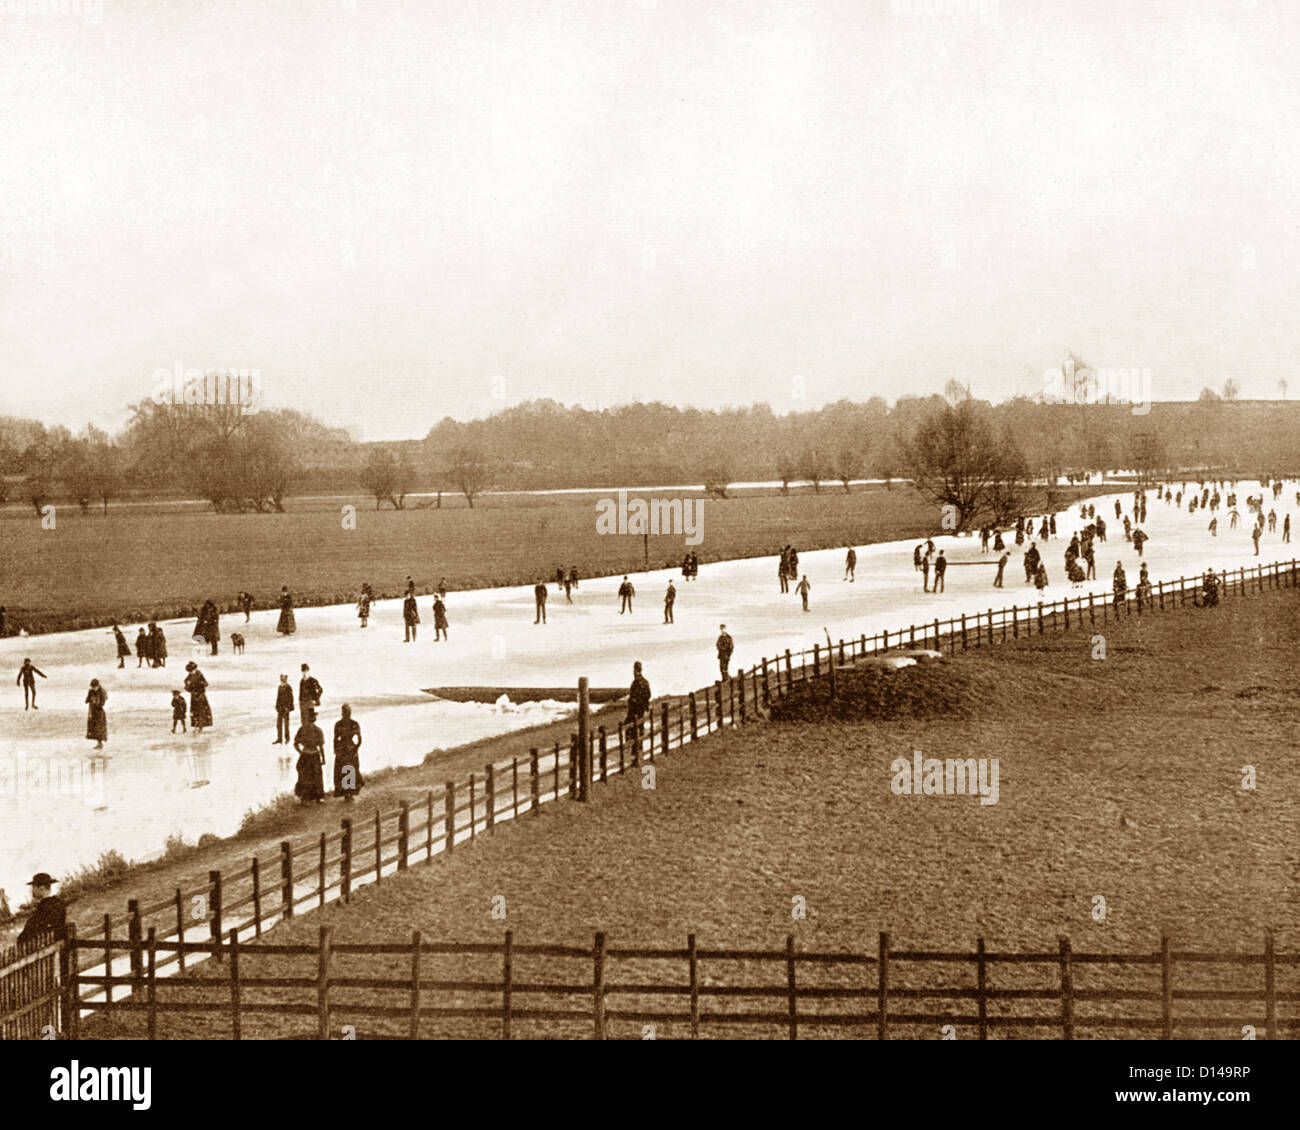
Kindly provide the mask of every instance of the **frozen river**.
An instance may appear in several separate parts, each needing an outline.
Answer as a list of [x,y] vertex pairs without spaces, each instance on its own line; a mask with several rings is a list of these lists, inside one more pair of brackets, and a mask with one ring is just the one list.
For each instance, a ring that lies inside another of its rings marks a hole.
[[[800,570],[812,583],[811,612],[803,614],[796,593],[780,594],[775,556],[705,565],[695,583],[663,570],[632,575],[637,592],[632,615],[618,614],[618,576],[584,581],[570,605],[551,585],[547,625],[534,626],[532,587],[449,593],[450,642],[433,642],[431,597],[420,598],[421,634],[417,643],[403,644],[400,600],[378,602],[364,631],[351,605],[298,610],[295,636],[276,635],[276,611],[222,617],[221,653],[213,658],[188,638],[193,620],[164,622],[170,653],[166,669],[117,669],[112,635],[104,629],[0,640],[0,668],[15,673],[26,654],[49,678],[38,681],[39,711],[23,711],[21,690],[10,681],[0,700],[0,884],[14,907],[26,896],[25,882],[36,869],[65,875],[113,848],[132,860],[155,856],[170,836],[228,835],[248,812],[293,789],[293,770],[273,744],[275,689],[281,672],[296,686],[304,661],[324,686],[321,720],[327,739],[341,703],[348,701],[363,729],[362,771],[419,764],[429,752],[561,717],[572,707],[550,702],[507,707],[435,701],[422,689],[447,685],[560,686],[587,675],[594,686],[627,685],[634,659],[641,659],[655,694],[687,691],[717,678],[713,642],[723,621],[737,643],[732,669],[822,640],[824,625],[836,639],[1035,600],[1013,542],[1003,591],[992,588],[996,554],[982,554],[975,536],[935,536],[951,563],[945,594],[925,594],[912,564],[913,541],[859,546],[856,582],[843,582],[844,548],[800,554]],[[1253,483],[1240,486],[1241,526],[1230,532],[1223,507],[1217,539],[1207,532],[1210,516],[1150,499],[1145,556],[1153,582],[1293,557],[1292,547],[1281,542],[1282,515],[1294,510],[1295,484],[1277,501],[1278,532],[1265,534],[1256,558],[1243,497],[1263,490]],[[1108,526],[1109,541],[1097,547],[1098,580],[1076,591],[1064,581],[1063,554],[1071,533],[1083,525],[1076,508],[1058,515],[1058,536],[1042,548],[1051,583],[1046,597],[1108,591],[1116,559],[1136,585],[1139,561],[1114,514],[1113,500],[1132,503],[1128,491],[1094,499]],[[189,658],[197,659],[208,680],[216,727],[200,736],[171,733],[170,691],[180,687]],[[107,757],[96,757],[85,737],[85,691],[93,676],[109,691]],[[670,575],[678,588],[675,625],[662,624],[662,597]],[[230,631],[246,636],[246,654],[230,654]],[[130,642],[140,625],[121,625]]]

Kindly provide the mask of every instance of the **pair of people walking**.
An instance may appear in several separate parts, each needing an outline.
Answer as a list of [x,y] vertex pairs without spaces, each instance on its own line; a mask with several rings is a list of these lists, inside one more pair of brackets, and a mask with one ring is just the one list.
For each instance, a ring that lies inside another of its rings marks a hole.
[[[293,742],[297,756],[295,792],[303,804],[323,802],[326,797],[324,781],[325,741],[322,731],[316,723],[317,713],[314,705],[302,708],[302,720]],[[333,794],[349,802],[354,801],[363,784],[359,762],[359,750],[363,741],[359,724],[352,716],[350,704],[341,705],[341,716],[334,726],[333,745],[335,760],[333,775]]]

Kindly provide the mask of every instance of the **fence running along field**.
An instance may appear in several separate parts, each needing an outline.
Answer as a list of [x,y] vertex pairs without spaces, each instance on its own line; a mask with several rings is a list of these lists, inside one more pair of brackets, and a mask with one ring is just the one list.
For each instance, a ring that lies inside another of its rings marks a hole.
[[[235,930],[223,944],[160,943],[153,931],[132,949],[143,956],[128,999],[112,1005],[80,995],[104,977],[76,977],[67,987],[66,1015],[75,1018],[73,1036],[124,1038],[409,1038],[452,1036],[483,1038],[554,1036],[605,1038],[948,1038],[1285,1038],[1300,1031],[1300,954],[1277,953],[1269,934],[1260,953],[1175,951],[1166,936],[1156,951],[1133,953],[1076,952],[1066,937],[1047,952],[994,952],[979,938],[974,952],[897,950],[883,932],[873,953],[800,951],[792,934],[780,950],[706,949],[690,934],[684,947],[616,946],[598,931],[591,946],[518,944],[509,930],[495,943],[425,942],[418,931],[406,943],[335,944],[329,927],[321,926],[318,945],[241,945]],[[159,954],[183,948],[219,957],[194,978],[158,979]],[[72,946],[93,951],[97,943],[75,941]],[[81,1021],[82,1009],[94,1010],[100,1017]]]
[[[211,870],[205,880],[149,903],[130,899],[124,916],[104,915],[101,922],[79,925],[74,955],[83,982],[102,964],[108,991],[102,1002],[112,1009],[114,986],[125,995],[143,971],[143,941],[152,931],[157,941],[158,974],[185,973],[191,958],[224,957],[221,944],[233,931],[242,942],[258,938],[279,921],[341,898],[346,903],[355,887],[389,877],[494,830],[504,821],[539,815],[542,803],[581,796],[577,732],[568,742],[484,767],[484,772],[427,792],[423,804],[343,819],[339,831],[296,842],[282,841],[276,854],[250,858],[248,866],[233,873]],[[640,728],[617,726],[611,735],[603,726],[588,735],[587,753],[593,782],[638,769],[642,762],[764,713],[771,700],[847,666],[905,649],[924,648],[951,654],[1024,637],[1104,626],[1109,622],[1201,604],[1201,578],[1154,583],[1147,594],[1133,589],[1109,599],[1087,594],[914,625],[777,655],[712,686],[655,702]],[[1297,585],[1298,563],[1294,560],[1220,574],[1219,600]],[[0,1024],[10,1013],[0,1007]],[[9,974],[0,964],[0,980]]]

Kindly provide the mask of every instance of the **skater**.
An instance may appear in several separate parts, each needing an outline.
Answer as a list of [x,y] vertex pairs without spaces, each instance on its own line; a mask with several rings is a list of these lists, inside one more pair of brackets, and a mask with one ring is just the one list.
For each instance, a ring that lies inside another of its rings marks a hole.
[[934,564],[934,585],[933,592],[944,592],[944,582],[947,565],[943,550],[940,550]]
[[1113,581],[1112,585],[1114,597],[1114,605],[1117,611],[1123,606],[1127,590],[1126,575],[1121,562],[1117,562],[1113,576]]
[[1048,519],[1049,529],[1051,537],[1055,537],[1057,533],[1057,523],[1055,514],[1051,514]]
[[567,603],[572,604],[572,585],[567,575],[561,569],[561,575],[563,578],[563,589]]
[[287,635],[296,633],[296,626],[292,598],[287,586],[282,586],[280,597],[280,613],[276,629],[278,633]]
[[671,579],[669,579],[667,588],[664,599],[664,624],[670,624],[674,623],[674,619],[673,615],[676,592],[675,588]]
[[534,586],[535,604],[535,617],[534,624],[546,624],[546,611],[547,587],[544,582],[539,582]]
[[1291,524],[1289,512],[1284,518],[1282,536],[1282,543],[1290,543],[1291,539]]
[[290,744],[291,738],[291,729],[290,718],[294,708],[294,693],[292,687],[289,683],[287,674],[282,673],[279,677],[275,706],[276,712],[276,730],[277,736],[273,744]]
[[141,627],[137,634],[135,645],[137,660],[137,669],[143,667],[147,659],[153,667],[151,644],[145,628]]
[[125,658],[130,656],[132,650],[118,624],[112,624],[112,632],[115,638],[116,652],[118,659],[118,669],[123,669],[125,666]]
[[923,580],[923,592],[929,593],[929,576],[930,564],[929,555],[927,554],[921,559],[921,569]]
[[922,546],[918,544],[915,548],[913,558],[915,571],[922,571]]
[[32,888],[32,901],[34,909],[17,938],[17,945],[21,947],[50,935],[59,942],[65,941],[67,936],[66,921],[66,904],[61,897],[53,895],[52,889],[56,882],[48,873],[40,872],[35,874],[29,884]]
[[361,726],[352,718],[350,704],[341,705],[341,717],[335,724],[333,734],[334,765],[333,772],[333,792],[336,797],[343,797],[346,803],[354,802],[363,785],[359,762],[359,749],[362,743]]
[[1034,583],[1040,594],[1048,585],[1048,577],[1045,563],[1040,558],[1035,574]]
[[852,583],[855,578],[855,571],[857,559],[856,550],[852,547],[848,547],[846,555],[846,567],[844,579]]
[[195,663],[191,661],[186,664],[187,674],[183,683],[184,688],[190,695],[190,725],[196,734],[201,734],[202,730],[213,725],[211,709],[206,695],[207,681]]
[[1134,547],[1140,559],[1143,554],[1143,546],[1150,537],[1140,528],[1134,530],[1132,537]]
[[416,598],[413,591],[408,591],[404,598],[403,608],[404,636],[403,642],[413,642],[417,637],[419,618]]
[[199,611],[193,635],[196,641],[201,638],[209,645],[211,655],[216,655],[218,651],[219,633],[219,614],[215,604],[211,599],[204,601]]
[[649,709],[652,696],[651,689],[647,679],[643,675],[641,661],[635,661],[633,668],[633,679],[629,689],[627,714],[623,724],[628,727],[633,737],[639,734],[642,720]]
[[725,682],[728,678],[729,661],[734,649],[734,642],[731,636],[727,633],[725,624],[720,624],[720,633],[716,642],[716,651],[720,670],[721,680]]
[[1122,514],[1122,509],[1120,501],[1117,499],[1114,504],[1115,514],[1116,520],[1119,520]]
[[1073,587],[1077,588],[1080,587],[1085,579],[1085,574],[1083,569],[1078,563],[1077,558],[1071,558],[1066,567],[1067,577]]
[[681,574],[684,581],[688,581],[690,577],[691,563],[691,556],[689,552],[683,557],[681,569]]
[[1140,608],[1143,603],[1149,604],[1151,600],[1151,591],[1152,587],[1149,578],[1147,563],[1143,562],[1140,568],[1140,573],[1137,588],[1137,595]]
[[1006,548],[1002,534],[1000,530],[996,532],[992,550],[999,553],[1004,552]]
[[1259,544],[1262,532],[1262,518],[1255,526],[1252,533],[1255,555],[1259,556]]
[[432,608],[434,614],[435,642],[448,640],[448,622],[446,612],[446,606],[441,596],[436,596]]
[[317,679],[310,673],[309,666],[304,663],[301,667],[301,676],[298,694],[300,715],[309,710],[315,711],[319,708],[323,695],[323,689]]
[[555,575],[557,590],[563,589],[566,575],[562,566],[557,565]]
[[780,556],[778,577],[779,576],[780,591],[784,594],[789,592],[789,547],[787,546],[782,551]]
[[997,571],[993,587],[1004,588],[1004,571],[1009,558],[1009,553],[1004,551],[997,564]]
[[313,802],[323,802],[325,798],[323,767],[325,759],[324,748],[324,737],[320,729],[315,723],[315,712],[309,708],[302,711],[302,721],[293,743],[299,755],[296,767],[297,777],[294,791],[304,805]]
[[802,603],[802,610],[805,612],[809,611],[809,597],[811,586],[805,574],[801,581],[796,587],[796,591],[800,594]]
[[172,716],[171,732],[175,734],[178,722],[182,733],[187,732],[186,718],[187,708],[181,690],[173,689],[171,698]]
[[17,676],[16,685],[22,685],[24,692],[24,709],[37,709],[35,676],[47,678],[45,674],[33,665],[30,658],[25,658]]
[[357,605],[357,614],[360,620],[360,626],[365,629],[368,625],[368,621],[373,600],[373,593],[369,583],[363,583]]
[[1087,567],[1085,577],[1086,580],[1093,580],[1096,578],[1095,559],[1095,552],[1090,540],[1084,550],[1082,555]]
[[570,566],[568,581],[574,590],[579,590],[579,575],[576,566]]
[[95,750],[101,750],[108,737],[105,705],[108,697],[107,693],[100,684],[98,679],[92,679],[84,701],[88,705],[86,739],[96,741]]
[[241,591],[237,597],[237,604],[239,609],[243,612],[246,625],[250,622],[253,603],[253,599],[250,593],[246,591]]
[[154,622],[150,622],[148,626],[148,655],[151,666],[157,668],[166,666],[167,648],[165,635],[160,627]]
[[1217,537],[1217,517],[1211,520],[1208,528],[1212,537]]
[[625,574],[618,590],[618,595],[620,602],[619,615],[625,612],[632,613],[632,600],[635,594],[634,588]]

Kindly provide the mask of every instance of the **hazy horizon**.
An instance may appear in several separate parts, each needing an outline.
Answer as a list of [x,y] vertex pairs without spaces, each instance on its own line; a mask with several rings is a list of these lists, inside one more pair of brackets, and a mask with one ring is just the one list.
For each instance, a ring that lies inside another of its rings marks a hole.
[[0,2],[0,200],[0,412],[69,426],[121,426],[129,403],[149,398],[158,368],[259,369],[268,407],[297,407],[366,439],[419,439],[444,416],[468,420],[532,398],[596,408],[639,399],[710,408],[768,402],[779,415],[836,401],[940,392],[954,378],[988,401],[1043,391],[1042,372],[1071,350],[1098,367],[1150,370],[1152,401],[1186,401],[1233,378],[1243,399],[1277,399],[1300,321],[1296,214],[1299,9],[1245,0],[1029,5],[1011,0],[766,2],[341,0],[309,5],[232,0],[187,4],[84,0],[69,12],[19,15]]

